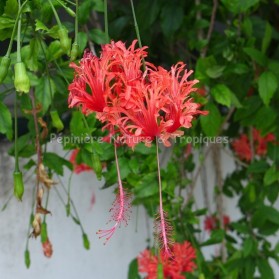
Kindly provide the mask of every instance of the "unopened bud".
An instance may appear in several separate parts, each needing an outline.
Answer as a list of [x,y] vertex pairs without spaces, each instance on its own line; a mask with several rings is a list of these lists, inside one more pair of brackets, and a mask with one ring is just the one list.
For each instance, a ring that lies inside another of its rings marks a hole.
[[65,53],[69,54],[70,52],[71,45],[71,41],[68,36],[68,32],[66,28],[62,27],[58,30],[58,35],[60,40],[61,46],[61,48],[64,52]]
[[22,172],[18,171],[16,171],[13,173],[14,183],[14,195],[17,199],[21,201],[24,193],[24,187],[22,175]]
[[95,171],[98,180],[101,180],[102,176],[102,166],[99,156],[95,151],[92,156],[93,162],[92,162],[94,173]]
[[10,65],[11,60],[10,57],[4,56],[1,61],[0,68],[0,85],[3,82],[7,75]]
[[87,234],[83,233],[82,238],[83,236],[83,245],[86,250],[89,250],[90,248],[90,244],[89,240],[87,236]]
[[76,16],[75,12],[71,9],[65,6],[66,7],[64,7],[66,11],[70,16],[75,17],[76,17]]
[[63,130],[64,126],[63,122],[62,122],[58,113],[55,109],[54,111],[50,111],[50,114],[52,121],[53,128],[54,127],[56,128],[58,132],[62,130]]
[[27,73],[25,65],[23,62],[19,62],[15,64],[14,69],[15,73],[14,84],[16,91],[21,92],[28,93],[30,89],[30,81],[28,76]]
[[70,61],[72,61],[76,60],[77,57],[79,52],[79,46],[75,41],[72,45],[72,47],[70,57]]
[[46,242],[48,238],[47,229],[47,225],[44,221],[41,225],[41,242],[44,243]]
[[24,259],[25,257],[25,264],[27,268],[29,268],[31,263],[30,256],[30,254],[29,250],[25,250]]

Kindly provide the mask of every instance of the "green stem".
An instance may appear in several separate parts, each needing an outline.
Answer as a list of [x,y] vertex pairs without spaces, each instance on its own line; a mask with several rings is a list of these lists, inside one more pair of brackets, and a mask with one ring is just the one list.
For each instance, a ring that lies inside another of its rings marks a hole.
[[49,3],[52,9],[58,25],[59,25],[59,28],[62,28],[63,27],[60,20],[56,10],[54,6],[53,5],[52,1],[50,0],[48,0]]
[[30,235],[30,231],[32,224],[31,217],[32,219],[35,203],[35,188],[33,189],[32,202],[31,212],[30,215],[29,222],[27,234],[26,246],[26,250],[28,250]]
[[[74,203],[72,199],[70,199],[71,204],[75,214],[76,219],[80,222],[79,223],[80,227],[83,234],[85,233],[84,229],[81,223],[81,220],[79,216],[78,212]],[[67,194],[67,191],[65,186],[60,177],[57,174],[57,177],[65,193]],[[56,187],[53,189],[55,189],[57,193],[59,198],[64,205],[66,205]],[[72,214],[69,215],[73,216]]]
[[[18,22],[17,37],[17,63],[21,62],[21,53],[20,51],[21,47],[20,43],[21,29],[21,13],[19,16]],[[20,10],[21,5],[21,1],[19,0],[18,1],[18,7],[19,5],[18,9]]]
[[76,10],[75,25],[75,43],[78,43],[78,13],[79,5],[78,7],[79,3],[78,0],[76,0]]
[[[45,205],[45,209],[47,209],[49,198],[50,192],[51,191],[47,190],[47,195]],[[43,218],[43,221],[45,224],[46,220],[47,214],[45,214]]]
[[137,21],[134,7],[133,0],[130,0],[132,11],[134,23],[136,34],[140,48],[142,48],[142,45],[140,35],[139,29]]
[[17,92],[15,95],[14,112],[14,124],[15,142],[14,144],[15,148],[15,171],[18,172],[20,171],[19,166],[18,149],[18,123],[17,106]]
[[71,200],[71,182],[73,174],[73,173],[72,171],[68,181],[68,202],[67,200],[68,204],[70,204]]
[[67,84],[68,86],[70,84],[63,72],[61,68],[58,64],[56,60],[54,60],[54,62],[61,75]]
[[[141,40],[140,33],[137,21],[134,7],[133,0],[130,0],[132,11],[134,23],[136,34],[138,41],[139,47],[142,48],[142,44]],[[146,69],[146,65],[145,60],[146,59],[142,58],[143,68],[144,72]]]
[[9,44],[8,49],[6,55],[8,57],[9,57],[12,49],[12,46],[14,38],[18,23],[20,17],[23,9],[25,5],[28,1],[29,0],[26,0],[21,6],[18,12],[15,22],[12,32],[12,33]]
[[109,43],[109,38],[108,23],[108,9],[107,0],[104,0],[104,11],[105,27],[105,31],[106,43]]
[[160,205],[159,203],[160,210],[160,214],[163,210],[162,193],[162,187],[161,178],[160,169],[159,154],[158,139],[156,136],[156,152],[157,162],[158,176],[159,192],[159,199]]

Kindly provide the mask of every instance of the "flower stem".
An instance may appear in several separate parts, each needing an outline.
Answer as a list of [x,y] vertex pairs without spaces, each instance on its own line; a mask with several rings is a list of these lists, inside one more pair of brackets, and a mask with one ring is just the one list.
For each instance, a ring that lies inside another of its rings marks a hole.
[[75,42],[78,43],[78,20],[79,20],[78,16],[78,12],[79,6],[78,7],[79,3],[78,0],[76,0],[76,10],[75,25]]
[[6,55],[8,57],[9,57],[12,49],[13,40],[14,40],[15,33],[18,23],[19,20],[21,16],[22,11],[25,5],[28,1],[29,0],[26,0],[21,6],[19,5],[20,6],[17,16],[15,20],[15,23],[13,28],[12,33],[9,44],[8,49]]
[[136,34],[140,48],[142,48],[142,45],[140,35],[139,29],[137,21],[134,7],[133,0],[130,0],[132,11],[134,23]]
[[105,27],[105,31],[106,43],[109,43],[109,38],[108,23],[108,7],[107,0],[104,0],[104,11]]
[[48,0],[49,3],[52,9],[58,25],[59,25],[59,28],[62,28],[62,24],[55,8],[53,5],[52,1],[50,0]]
[[15,137],[14,142],[15,149],[14,147],[15,153],[15,172],[19,172],[19,166],[18,149],[18,123],[17,106],[17,91],[15,94],[14,112],[14,129]]
[[[20,13],[18,21],[17,36],[17,61],[18,63],[21,62],[21,55],[20,51],[21,47],[20,43],[21,29],[21,15]],[[22,1],[18,0],[18,5],[20,11],[21,6],[21,2]]]
[[165,213],[163,209],[162,189],[161,177],[160,170],[159,151],[159,148],[158,139],[156,136],[156,151],[157,163],[158,173],[159,193],[159,209],[160,235],[161,233],[160,237],[164,251],[165,254],[169,256],[170,255],[171,255],[168,244],[169,244],[169,233],[170,227],[167,221],[166,219],[165,221]]
[[[138,41],[139,47],[142,48],[142,44],[141,40],[140,33],[136,17],[134,6],[133,0],[130,0],[131,6],[133,17],[134,23],[136,34]],[[145,60],[146,59],[142,58],[143,68],[144,72],[146,69],[146,65]]]

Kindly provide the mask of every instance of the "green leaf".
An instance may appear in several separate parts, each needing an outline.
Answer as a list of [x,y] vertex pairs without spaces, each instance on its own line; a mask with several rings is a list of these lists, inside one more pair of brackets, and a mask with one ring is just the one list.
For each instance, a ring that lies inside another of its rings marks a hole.
[[236,63],[238,64],[233,65],[233,73],[240,75],[242,75],[248,73],[250,69],[249,68],[246,64],[240,63]]
[[77,136],[83,138],[87,137],[89,132],[91,132],[92,131],[88,131],[84,124],[83,120],[83,116],[81,112],[79,111],[73,111],[72,114],[72,116],[70,124],[70,130],[72,134],[72,135]]
[[220,113],[216,106],[212,103],[208,103],[204,108],[204,110],[206,110],[209,112],[208,115],[200,117],[201,125],[203,131],[206,135],[211,137],[216,136],[219,132],[222,122],[222,118]]
[[211,67],[206,69],[206,74],[211,78],[215,79],[216,78],[220,78],[218,77],[222,76],[223,72],[224,72],[225,66],[215,65]]
[[7,0],[6,3],[6,5],[4,11],[5,14],[13,18],[15,18],[17,16],[18,10],[18,1],[16,0]]
[[246,238],[243,244],[243,255],[245,258],[249,256],[252,253],[254,242],[252,238]]
[[49,28],[45,25],[44,24],[44,23],[37,19],[36,20],[35,27],[35,31],[43,30],[48,32],[49,30]]
[[231,96],[232,94],[230,90],[226,85],[222,84],[218,84],[211,89],[211,93],[216,102],[220,104],[224,105],[228,107],[230,107],[231,103]]
[[101,45],[101,44],[105,44],[106,42],[106,36],[105,32],[101,31],[103,30],[97,29],[92,29],[90,32],[90,39],[95,43]]
[[258,265],[259,271],[261,275],[261,278],[264,279],[275,279],[275,276],[273,271],[267,259],[259,259],[258,261]]
[[[141,0],[136,8],[138,21],[140,25],[140,30],[145,30],[151,27],[152,23],[153,24],[157,17],[160,11],[160,7],[161,1],[155,0],[151,1],[147,0]],[[148,10],[148,13],[145,12]]]
[[81,55],[84,51],[85,47],[86,49],[87,41],[87,37],[86,33],[82,32],[79,32],[78,35],[78,39],[79,51],[79,55]]
[[[3,29],[11,28],[14,26],[15,20],[13,19],[9,19],[11,18],[1,16],[0,19],[0,30]],[[4,31],[8,33],[6,30]]]
[[29,69],[32,71],[37,71],[38,69],[38,56],[40,48],[40,42],[38,38],[34,38],[30,40],[30,43],[28,47],[28,51],[27,56],[24,60],[24,61],[28,68]]
[[161,24],[162,30],[165,36],[169,38],[174,32],[178,30],[181,25],[183,21],[184,14],[183,12],[183,8],[178,5],[177,3],[170,1],[168,1],[166,5],[163,6],[161,13]]
[[258,110],[254,116],[252,123],[254,126],[264,134],[266,134],[274,130],[274,125],[276,122],[277,114],[273,108],[264,106]]
[[214,67],[216,64],[217,66],[216,58],[215,60],[214,56],[208,56],[210,57],[203,58],[199,58],[196,64],[195,77],[197,79],[207,84],[208,83],[210,82],[210,79],[206,73],[207,69]]
[[271,224],[276,225],[278,230],[279,222],[279,211],[273,207],[271,206],[269,206],[261,205],[254,214],[252,218],[252,225],[257,228],[262,229],[264,229],[266,225],[267,222]]
[[201,244],[201,246],[206,246],[216,244],[222,242],[223,238],[224,240],[225,234],[224,230],[218,229],[220,230],[214,230],[211,232],[210,239],[209,239]]
[[221,1],[227,9],[235,14],[240,13],[246,12],[248,9],[252,7],[258,3],[259,3],[259,0],[223,0]]
[[262,42],[261,50],[264,54],[265,53],[270,44],[272,37],[272,28],[271,26],[267,21],[265,27],[265,32]]
[[0,103],[0,133],[2,133],[6,135],[9,140],[12,140],[13,135],[12,120],[11,114],[8,108],[1,102]]
[[139,279],[141,278],[138,273],[139,273],[138,270],[138,263],[137,259],[138,258],[134,259],[130,262],[128,270],[128,277],[126,278],[133,279]]
[[158,188],[157,173],[152,172],[145,175],[140,179],[139,179],[137,184],[134,190],[135,196],[138,198],[146,198],[158,193]]
[[249,164],[248,170],[247,168],[248,173],[262,173],[266,171],[267,170],[269,166],[267,162],[264,160],[260,160],[262,161],[257,161],[253,162],[250,166]]
[[250,47],[248,48],[244,48],[243,50],[252,60],[256,62],[260,65],[264,67],[266,67],[268,63],[268,59],[267,58],[263,53],[258,50],[254,48],[250,48]]
[[61,157],[54,153],[48,152],[43,154],[43,161],[44,165],[56,172],[59,175],[63,176],[63,166],[65,166],[70,170],[72,170],[72,164],[67,160]]
[[264,185],[267,186],[279,180],[279,171],[277,170],[275,165],[272,166],[272,167],[267,170],[264,176]]
[[42,106],[42,112],[45,113],[48,109],[52,101],[52,99],[56,90],[55,85],[52,79],[47,77],[48,76],[43,76],[42,78],[41,76],[39,83],[35,88],[35,95],[37,100]]
[[63,52],[61,48],[61,44],[59,40],[54,40],[56,41],[51,42],[48,48],[47,47],[46,56],[48,61],[50,62],[57,59],[62,56]]
[[259,90],[259,94],[265,105],[268,106],[270,102],[271,99],[276,91],[278,87],[278,84],[276,76],[271,72],[269,71],[265,71],[267,72],[262,73],[258,81]]

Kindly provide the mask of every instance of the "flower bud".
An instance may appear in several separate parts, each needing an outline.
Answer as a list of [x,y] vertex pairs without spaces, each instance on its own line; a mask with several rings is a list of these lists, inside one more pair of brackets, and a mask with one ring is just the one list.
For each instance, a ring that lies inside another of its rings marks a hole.
[[66,216],[69,217],[71,212],[71,207],[69,202],[68,202],[65,207],[66,209]]
[[17,199],[21,201],[22,199],[22,197],[24,193],[24,187],[22,175],[22,172],[18,171],[16,171],[13,173],[14,183],[14,195]]
[[44,243],[46,242],[48,238],[47,229],[47,225],[44,221],[41,225],[41,242]]
[[71,9],[65,6],[66,7],[64,7],[66,11],[70,16],[75,17],[76,17],[76,16],[75,12]]
[[1,61],[0,68],[0,85],[3,82],[7,75],[9,68],[11,60],[10,57],[4,56]]
[[94,173],[95,171],[98,180],[101,180],[102,176],[102,165],[100,161],[99,155],[98,154],[94,152],[92,156],[93,162],[92,162]]
[[77,57],[79,52],[79,46],[75,41],[72,45],[72,47],[70,57],[70,61],[74,61]]
[[61,48],[64,52],[65,53],[69,54],[70,52],[71,45],[71,41],[68,36],[68,32],[66,28],[63,27],[58,30],[58,36],[60,40],[61,46]]
[[26,70],[25,64],[23,62],[19,62],[14,65],[15,74],[14,83],[16,91],[21,92],[28,93],[30,89],[30,81],[28,76]]
[[31,263],[30,257],[30,253],[29,250],[25,250],[25,255],[24,253],[25,260],[25,264],[27,268],[29,268]]
[[83,244],[85,249],[88,250],[90,249],[90,244],[89,240],[87,236],[87,234],[83,233],[82,238],[83,236]]
[[50,114],[52,121],[52,125],[56,128],[58,132],[62,130],[63,130],[64,126],[63,122],[62,122],[58,113],[55,109],[54,111],[51,111]]

